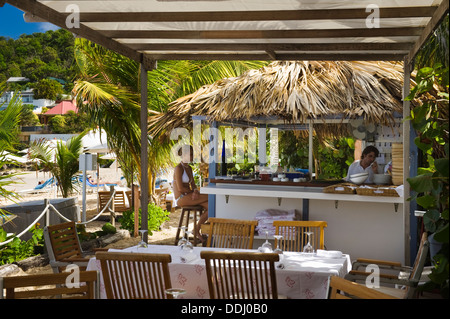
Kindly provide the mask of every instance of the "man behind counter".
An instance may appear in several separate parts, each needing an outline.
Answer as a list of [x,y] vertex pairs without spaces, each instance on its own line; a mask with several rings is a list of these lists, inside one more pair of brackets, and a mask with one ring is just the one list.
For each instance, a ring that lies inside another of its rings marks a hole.
[[367,173],[369,174],[367,178],[364,183],[369,184],[373,183],[373,175],[378,173],[378,165],[375,160],[379,155],[378,149],[374,146],[368,146],[362,151],[361,159],[354,162],[349,166],[348,173],[345,179],[346,181],[350,181],[350,176],[356,174],[363,173]]

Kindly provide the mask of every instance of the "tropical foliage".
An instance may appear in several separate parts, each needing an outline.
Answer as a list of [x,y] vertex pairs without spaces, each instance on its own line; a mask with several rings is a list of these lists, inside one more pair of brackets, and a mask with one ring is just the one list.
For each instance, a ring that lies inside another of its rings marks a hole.
[[[142,174],[148,174],[150,187],[153,186],[155,176],[163,169],[173,165],[170,161],[170,144],[148,136],[148,153],[149,163],[148,172],[140,172],[141,155],[140,102],[139,65],[135,62],[83,39],[77,39],[75,43],[75,56],[79,70],[79,75],[74,87],[74,91],[78,108],[87,114],[99,128],[104,129],[108,135],[109,147],[115,151],[128,182],[131,183],[133,176],[137,174],[139,181]],[[150,116],[166,111],[170,102],[178,97],[189,93],[207,83],[225,77],[236,76],[244,70],[265,64],[265,62],[225,61],[159,61],[156,69],[148,72],[148,104]]]
[[418,97],[423,101],[421,105],[416,107],[412,110],[410,119],[414,128],[419,133],[414,142],[424,155],[424,167],[419,168],[417,177],[407,179],[412,189],[418,193],[415,197],[417,204],[426,210],[423,220],[426,230],[434,235],[434,239],[443,244],[441,250],[434,258],[435,267],[430,275],[431,282],[425,288],[439,288],[443,296],[448,298],[449,294],[449,144],[449,79],[448,68],[443,68],[440,64],[436,64],[434,68],[428,67],[420,69],[417,73],[417,85],[411,92],[407,99]]
[[[17,138],[22,108],[22,103],[17,93],[15,94],[6,107],[0,113],[0,168],[6,165],[14,164],[14,161],[8,159],[7,154],[15,151],[15,146],[17,143]],[[0,174],[0,197],[3,199],[10,199],[15,200],[19,198],[17,194],[6,189],[5,187],[15,182],[10,178],[17,174]],[[4,82],[0,84],[0,96],[4,93],[6,86]],[[4,107],[4,103],[0,104],[0,108]],[[3,211],[0,208],[0,214],[1,216]]]
[[5,81],[10,77],[25,77],[29,79],[33,82],[49,77],[59,78],[69,82],[74,78],[73,49],[74,38],[73,34],[63,29],[55,31],[48,31],[44,33],[34,33],[30,35],[23,34],[16,40],[10,38],[0,37],[0,82]]
[[56,148],[45,141],[41,140],[34,142],[30,145],[31,158],[39,159],[46,170],[50,171],[56,179],[58,188],[64,198],[68,197],[76,190],[78,183],[76,180],[76,176],[79,170],[79,156],[82,151],[82,139],[86,132],[73,137],[65,143],[59,140],[56,144]]

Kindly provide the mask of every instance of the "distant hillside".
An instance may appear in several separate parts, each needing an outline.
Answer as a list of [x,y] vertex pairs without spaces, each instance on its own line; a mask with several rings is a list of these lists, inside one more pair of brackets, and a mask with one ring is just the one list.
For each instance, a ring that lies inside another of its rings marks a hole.
[[74,57],[73,53],[74,37],[71,33],[63,29],[53,31],[48,31],[44,33],[34,33],[30,35],[23,35],[16,40],[0,36],[0,82],[4,81],[11,77],[25,77],[29,79],[33,82],[46,78],[51,77],[62,79],[71,83],[75,75],[74,68]]

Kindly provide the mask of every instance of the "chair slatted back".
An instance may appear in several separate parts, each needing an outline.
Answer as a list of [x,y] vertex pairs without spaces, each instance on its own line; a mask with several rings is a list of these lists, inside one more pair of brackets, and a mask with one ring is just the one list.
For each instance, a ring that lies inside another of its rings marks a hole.
[[5,299],[35,299],[44,298],[81,299],[94,299],[98,297],[98,273],[95,271],[80,271],[79,282],[75,282],[76,277],[67,278],[72,274],[68,272],[45,274],[40,274],[21,276],[13,276],[0,278],[0,294],[6,289]]
[[275,253],[232,252],[212,251],[202,251],[200,254],[201,258],[205,259],[210,299],[278,299],[277,283],[275,272],[275,262],[279,260],[279,255]]
[[172,261],[170,254],[125,253],[119,252],[98,252],[95,257],[100,261],[107,299],[171,299],[171,296],[166,295],[165,290],[171,288],[171,282],[168,264]]
[[409,280],[415,283],[411,286],[407,286],[406,289],[405,298],[409,299],[414,297],[417,290],[417,286],[420,280],[425,264],[429,249],[429,245],[427,233],[425,231],[422,235],[421,240],[415,260],[413,267],[409,276]]
[[[123,212],[127,210],[126,201],[125,199],[126,195],[124,191],[116,191],[113,202],[114,202],[114,212]],[[111,192],[109,191],[98,191],[98,196],[100,212],[107,205],[109,200],[111,196]]]
[[126,195],[124,191],[116,191],[114,198],[114,208],[115,212],[123,212],[127,210],[126,201],[125,199]]
[[254,237],[255,229],[258,223],[257,221],[249,220],[226,219],[222,218],[208,218],[210,225],[207,243],[207,247],[224,248],[235,248],[252,249]]
[[392,296],[391,296],[357,283],[335,276],[330,276],[329,287],[330,285],[330,290],[329,299],[398,299]]
[[272,222],[275,227],[276,235],[282,235],[281,244],[277,243],[280,248],[284,251],[292,251],[301,252],[308,241],[308,237],[305,232],[313,232],[311,239],[314,250],[320,249],[324,249],[324,228],[327,227],[327,222],[323,221],[283,221],[280,220]]
[[78,236],[75,222],[72,221],[70,222],[47,226],[44,231],[48,234],[48,239],[49,237],[51,248],[48,252],[51,260],[53,256],[55,261],[59,261],[72,258],[83,258],[82,250],[80,244]]

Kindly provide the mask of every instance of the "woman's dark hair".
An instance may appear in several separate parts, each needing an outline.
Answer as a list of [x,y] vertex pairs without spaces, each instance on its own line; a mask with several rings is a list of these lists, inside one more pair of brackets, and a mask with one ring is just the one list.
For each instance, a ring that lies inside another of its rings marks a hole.
[[375,146],[369,145],[371,146],[368,146],[364,149],[362,153],[361,158],[362,159],[367,155],[372,152],[376,153],[375,154],[375,157],[378,157],[379,155],[379,151]]

